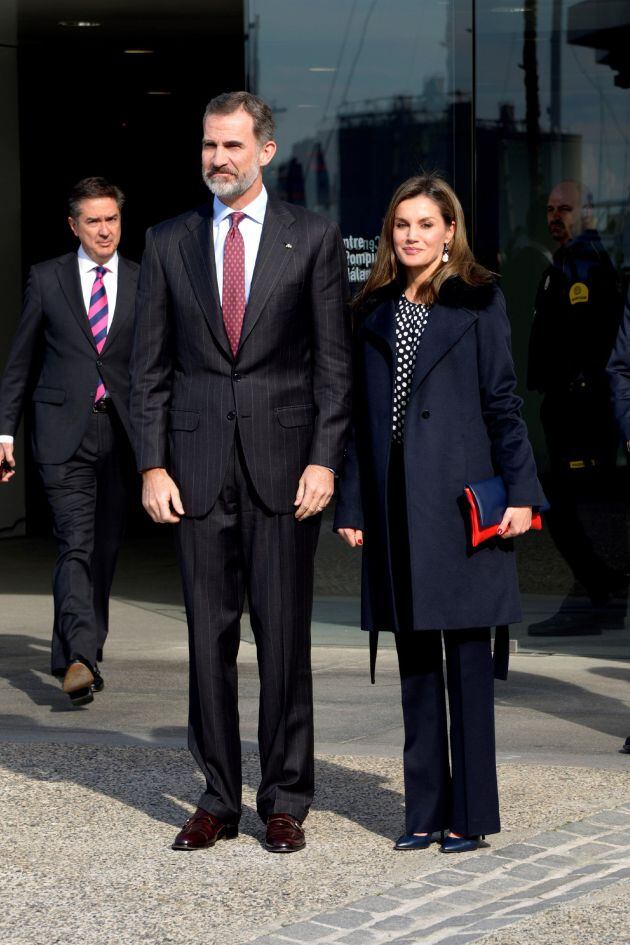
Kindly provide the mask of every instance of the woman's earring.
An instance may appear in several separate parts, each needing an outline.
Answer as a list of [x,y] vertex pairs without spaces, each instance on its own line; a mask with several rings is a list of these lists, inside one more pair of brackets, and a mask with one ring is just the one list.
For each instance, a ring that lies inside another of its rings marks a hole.
[[449,258],[448,243],[444,243],[444,248],[442,257],[442,261],[446,264],[449,260]]

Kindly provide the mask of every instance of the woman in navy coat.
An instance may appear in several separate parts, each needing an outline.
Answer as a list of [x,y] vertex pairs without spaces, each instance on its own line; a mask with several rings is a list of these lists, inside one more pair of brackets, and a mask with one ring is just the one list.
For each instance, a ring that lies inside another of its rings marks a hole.
[[[433,174],[409,179],[398,188],[387,211],[374,268],[355,306],[355,427],[340,480],[334,528],[349,545],[363,547],[362,628],[370,631],[373,661],[378,631],[395,631],[401,679],[405,739],[404,756],[406,832],[395,844],[398,850],[428,847],[433,833],[451,832],[441,843],[444,853],[476,849],[484,835],[500,831],[494,736],[494,679],[490,628],[521,620],[517,575],[512,538],[530,529],[532,509],[545,503],[517,397],[505,301],[491,274],[476,263],[468,246],[462,208],[452,188]],[[497,538],[471,548],[463,485],[497,475],[502,475],[509,501]],[[450,722],[450,764],[443,673],[442,634],[446,659]]]

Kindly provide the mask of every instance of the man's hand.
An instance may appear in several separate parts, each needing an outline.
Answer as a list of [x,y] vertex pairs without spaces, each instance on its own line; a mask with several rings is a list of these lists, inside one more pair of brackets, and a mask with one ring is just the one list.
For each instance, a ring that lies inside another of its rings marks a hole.
[[363,531],[359,529],[347,528],[337,528],[337,533],[350,547],[363,546]]
[[312,464],[307,466],[300,479],[294,505],[298,507],[295,514],[295,519],[302,520],[323,511],[329,503],[334,491],[334,476],[331,470],[326,467]]
[[15,474],[14,446],[10,443],[0,443],[0,483],[7,483]]
[[532,520],[532,507],[508,507],[500,524],[498,531],[498,535],[503,539],[512,538],[525,533],[530,529]]
[[175,483],[163,468],[151,468],[142,472],[143,481],[142,494],[142,505],[154,522],[159,523],[178,523],[181,516],[185,514],[182,504],[179,491]]

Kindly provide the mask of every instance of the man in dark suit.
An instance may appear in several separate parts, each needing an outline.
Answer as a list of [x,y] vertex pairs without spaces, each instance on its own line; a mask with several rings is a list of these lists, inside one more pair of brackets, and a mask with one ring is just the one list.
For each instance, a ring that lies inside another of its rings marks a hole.
[[267,825],[266,849],[288,853],[305,846],[302,824],[313,796],[313,733],[310,649],[313,566],[322,510],[330,501],[349,423],[351,376],[345,252],[338,228],[323,217],[266,196],[261,171],[275,156],[273,115],[263,101],[245,91],[218,96],[206,107],[202,153],[202,175],[214,198],[214,203],[150,229],[140,275],[132,369],[131,411],[138,465],[143,474],[143,504],[155,522],[174,522],[190,633],[190,687],[189,746],[207,781],[196,812],[177,837],[173,849],[197,849],[237,835],[241,806],[241,771],[236,662],[245,590],[257,646],[260,680],[259,745],[262,775],[257,797],[258,813]]
[[32,448],[51,509],[58,550],[53,586],[55,611],[52,647],[52,674],[63,678],[63,688],[74,705],[88,704],[104,684],[98,668],[108,630],[108,604],[115,563],[123,532],[125,500],[123,464],[129,448],[128,375],[138,265],[117,255],[121,231],[122,191],[102,178],[94,177],[79,181],[70,195],[68,224],[80,242],[78,251],[33,266],[29,275],[22,314],[0,385],[0,481],[7,484],[16,472],[12,443],[26,402],[32,402]]
[[[615,594],[626,591],[629,576],[621,569],[617,570],[601,557],[581,516],[585,504],[614,494],[617,440],[605,368],[619,327],[623,304],[616,270],[594,226],[591,196],[578,181],[562,181],[553,188],[548,197],[547,218],[550,235],[558,244],[552,263],[540,278],[529,345],[528,388],[543,393],[540,415],[547,446],[547,464],[540,477],[551,506],[545,516],[551,537],[579,583],[583,584],[595,609],[601,608]],[[577,614],[573,606],[545,620],[531,624],[527,632],[534,637],[598,632],[591,613]]]

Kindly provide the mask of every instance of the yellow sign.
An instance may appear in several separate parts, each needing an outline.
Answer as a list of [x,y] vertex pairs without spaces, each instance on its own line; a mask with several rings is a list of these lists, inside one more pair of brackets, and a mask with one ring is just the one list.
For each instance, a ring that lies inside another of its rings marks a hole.
[[580,303],[586,303],[589,299],[589,289],[587,285],[582,282],[576,282],[570,287],[569,294],[570,302],[572,305]]

